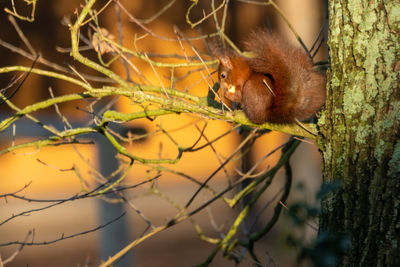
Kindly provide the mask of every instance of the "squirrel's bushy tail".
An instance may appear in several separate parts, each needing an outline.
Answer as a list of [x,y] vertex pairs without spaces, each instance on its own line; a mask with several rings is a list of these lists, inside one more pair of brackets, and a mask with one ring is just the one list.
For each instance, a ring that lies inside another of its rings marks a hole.
[[266,28],[252,32],[245,44],[247,50],[255,53],[255,57],[248,60],[251,68],[256,72],[266,74],[272,77],[276,93],[275,102],[276,108],[283,107],[287,108],[276,112],[286,113],[281,116],[293,117],[299,120],[303,120],[312,116],[314,112],[322,106],[325,100],[325,79],[324,75],[314,70],[313,64],[306,52],[299,47],[297,47],[276,34],[270,33]]

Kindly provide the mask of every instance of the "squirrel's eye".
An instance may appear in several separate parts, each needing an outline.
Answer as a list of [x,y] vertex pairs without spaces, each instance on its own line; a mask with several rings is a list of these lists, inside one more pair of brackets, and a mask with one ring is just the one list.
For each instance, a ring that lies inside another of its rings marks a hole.
[[220,76],[223,80],[224,79],[226,78],[226,74],[225,73],[221,73]]

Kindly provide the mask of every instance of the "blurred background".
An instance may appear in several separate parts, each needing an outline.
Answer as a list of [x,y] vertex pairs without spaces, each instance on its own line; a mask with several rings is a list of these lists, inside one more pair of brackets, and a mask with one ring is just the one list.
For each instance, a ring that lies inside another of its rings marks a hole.
[[[211,147],[187,154],[157,180],[158,193],[149,194],[149,186],[135,188],[124,193],[130,204],[118,204],[111,198],[90,198],[66,202],[51,208],[20,216],[0,225],[0,244],[24,240],[29,231],[34,230],[34,241],[39,242],[49,241],[90,230],[111,221],[126,211],[124,218],[102,229],[48,245],[25,246],[7,266],[95,266],[141,235],[146,229],[145,217],[158,226],[170,221],[177,211],[172,203],[185,204],[199,186],[175,173],[182,172],[203,182],[235,149],[246,136],[233,128],[231,123],[206,119],[200,116],[179,114],[159,117],[154,120],[140,119],[130,123],[115,126],[116,131],[138,135],[150,133],[147,138],[126,144],[130,151],[147,158],[165,157],[173,158],[177,155],[176,147],[166,135],[157,130],[159,125],[183,146],[192,145],[206,124],[204,135],[211,141],[225,132],[231,131]],[[94,145],[75,145],[22,149],[0,156],[0,195],[14,192],[28,185],[19,195],[37,199],[60,199],[72,197],[87,187],[96,187],[98,173],[106,177],[119,167],[119,159],[114,150],[100,136],[87,136],[87,141],[94,140]],[[45,59],[67,69],[72,65],[77,71],[92,75],[99,74],[75,62],[69,55],[70,33],[66,24],[76,19],[76,11],[81,9],[81,1],[64,0],[54,1],[39,0],[36,7],[35,22],[16,21],[35,50]],[[191,266],[203,262],[215,247],[199,239],[192,224],[186,221],[152,237],[133,249],[115,266]],[[193,29],[187,24],[185,16],[191,1],[137,0],[133,1],[120,1],[129,12],[155,34],[172,38],[176,37],[174,26],[186,37],[194,37],[215,31],[215,23],[212,16]],[[112,3],[102,13],[97,22],[127,47],[154,55],[195,53],[186,50],[178,43],[145,36],[145,31]],[[256,5],[250,1],[229,1],[225,32],[238,46],[251,30],[265,25],[296,42],[288,26],[272,5]],[[292,159],[294,181],[289,203],[300,199],[316,205],[315,195],[321,183],[320,156],[313,141],[308,140],[300,145]],[[311,47],[326,18],[325,1],[312,0],[302,1],[275,1],[307,46]],[[31,73],[11,101],[20,108],[50,98],[52,93],[57,96],[83,91],[77,86]],[[260,243],[257,249],[266,259],[272,258],[275,266],[295,266],[297,251],[288,245],[287,238],[292,230],[289,218],[284,213],[276,226]],[[212,179],[211,186],[223,189],[229,179],[234,179],[243,164],[253,164],[265,155],[288,140],[289,136],[271,131],[256,141],[245,159],[238,158],[232,161]],[[11,7],[11,1],[0,1],[1,67],[16,65],[32,66],[32,60],[22,56],[17,49],[28,50],[4,10]],[[100,110],[112,100],[115,109],[125,112],[131,112],[139,109],[127,99],[122,98],[93,102],[85,100],[59,105],[60,112],[74,125],[85,125],[92,115],[85,110],[88,105],[93,105],[95,110]],[[238,212],[217,201],[194,217],[207,235],[218,237],[233,221]],[[0,133],[0,151],[11,145],[26,142],[48,134],[42,128],[23,117],[17,123],[13,133],[11,129]],[[199,71],[188,74],[186,69],[176,69],[175,88],[200,96],[207,96],[209,82],[204,79]],[[24,211],[45,207],[51,203],[35,203],[4,197],[0,202],[0,221],[3,222],[14,215]],[[169,86],[169,68],[155,70],[146,62],[132,59],[133,63],[152,84]],[[153,177],[157,174],[138,164],[130,170],[123,184],[132,185]],[[63,127],[63,122],[54,107],[33,114],[44,122],[59,129]],[[211,1],[201,1],[191,10],[190,19],[195,22],[210,12]],[[280,174],[263,198],[267,204],[279,191],[283,183]],[[204,41],[195,39],[192,44],[208,60],[212,58]],[[276,152],[258,167],[259,172],[275,164],[281,152]],[[0,247],[1,260],[8,258],[18,249],[18,245]],[[228,261],[219,254],[210,266],[235,266],[234,261]],[[110,68],[126,79],[130,79],[123,64],[112,64]],[[16,4],[16,9],[25,15],[30,15],[31,6],[19,0]],[[0,74],[0,88],[5,88],[16,73]],[[0,108],[0,121],[14,113],[5,103]],[[326,49],[323,45],[315,61],[326,59]],[[315,230],[309,228],[304,235],[308,239],[316,235]],[[207,197],[200,195],[194,203],[199,206]],[[275,205],[271,205],[264,216],[266,222]],[[90,82],[99,87],[108,83],[100,80]],[[253,266],[251,259],[247,259],[239,266]],[[171,6],[152,21],[153,16],[171,4]],[[96,5],[98,10],[108,2],[99,1]],[[45,69],[50,67],[37,62],[35,67]],[[96,59],[96,52],[88,51],[86,55]],[[219,6],[222,1],[215,1],[215,6]],[[81,32],[87,37],[89,32]],[[113,56],[105,56],[109,61]],[[217,81],[214,73],[212,80]]]

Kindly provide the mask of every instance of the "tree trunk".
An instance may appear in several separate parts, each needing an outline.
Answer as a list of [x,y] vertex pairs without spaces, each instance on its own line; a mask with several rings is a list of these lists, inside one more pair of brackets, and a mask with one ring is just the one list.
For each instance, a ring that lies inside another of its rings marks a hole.
[[399,85],[400,59],[400,2],[396,0],[351,1],[341,0],[329,2],[330,25],[329,40],[331,67],[328,73],[328,96],[325,109],[319,121],[320,131],[319,144],[323,157],[323,168],[324,182],[334,182],[340,185],[339,189],[324,197],[320,219],[320,233],[341,233],[349,235],[351,240],[350,248],[338,264],[342,266],[400,266],[400,126],[400,90]]

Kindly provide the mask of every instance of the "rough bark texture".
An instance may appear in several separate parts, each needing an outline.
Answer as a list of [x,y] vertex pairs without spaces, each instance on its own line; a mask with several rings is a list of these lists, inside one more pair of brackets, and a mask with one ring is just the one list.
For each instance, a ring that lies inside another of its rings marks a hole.
[[351,234],[351,247],[339,266],[400,266],[400,122],[400,62],[400,2],[396,0],[371,0],[355,1],[339,0],[329,2],[330,24],[329,41],[331,68],[328,72],[328,98],[325,109],[319,121],[321,133],[319,144],[323,154],[324,182],[335,181],[341,183],[341,188],[323,199],[320,226],[321,231]]

